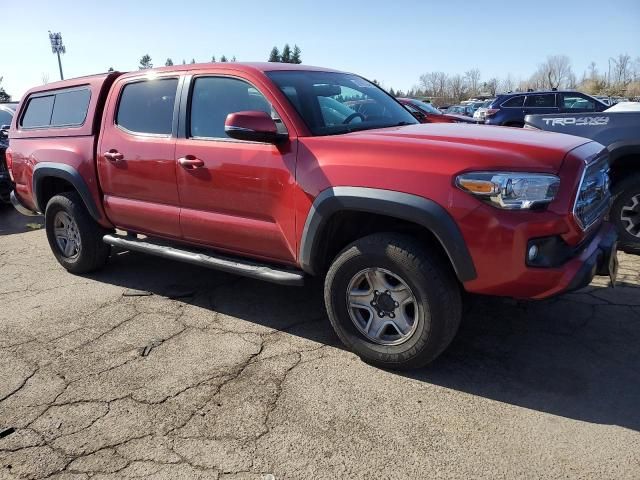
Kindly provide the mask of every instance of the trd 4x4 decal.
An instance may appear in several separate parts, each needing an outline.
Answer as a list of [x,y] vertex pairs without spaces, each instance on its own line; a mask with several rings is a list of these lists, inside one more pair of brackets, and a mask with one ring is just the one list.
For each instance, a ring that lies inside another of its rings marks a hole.
[[557,125],[566,126],[570,125],[583,126],[596,126],[607,125],[609,122],[609,117],[600,116],[594,117],[588,116],[590,117],[566,117],[544,118],[542,119],[546,125],[556,126]]

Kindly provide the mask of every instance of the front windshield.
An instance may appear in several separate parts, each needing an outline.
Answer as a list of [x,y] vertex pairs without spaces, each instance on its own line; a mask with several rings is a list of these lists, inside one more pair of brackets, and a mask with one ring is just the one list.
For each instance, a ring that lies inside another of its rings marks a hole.
[[356,75],[330,72],[296,71],[273,71],[266,74],[278,86],[298,112],[315,136],[347,133],[353,131],[419,123],[407,110],[382,90],[373,84]]
[[442,113],[441,111],[437,110],[434,106],[429,103],[417,100],[412,100],[412,102],[411,103],[421,110],[425,112],[430,114],[441,115]]

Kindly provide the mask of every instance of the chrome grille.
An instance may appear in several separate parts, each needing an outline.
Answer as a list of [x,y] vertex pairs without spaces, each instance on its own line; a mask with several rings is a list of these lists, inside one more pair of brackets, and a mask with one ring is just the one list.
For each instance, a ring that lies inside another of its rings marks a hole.
[[574,216],[584,231],[596,223],[607,213],[611,201],[609,171],[609,160],[607,154],[598,157],[586,166],[581,182],[574,206]]

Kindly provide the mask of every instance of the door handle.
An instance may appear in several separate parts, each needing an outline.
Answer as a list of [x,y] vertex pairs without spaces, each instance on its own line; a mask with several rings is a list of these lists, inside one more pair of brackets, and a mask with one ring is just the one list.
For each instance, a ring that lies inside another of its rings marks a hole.
[[108,151],[103,154],[105,158],[109,161],[114,163],[120,161],[124,159],[124,155],[116,150],[113,149]]
[[204,166],[204,162],[192,155],[187,155],[178,159],[178,162],[183,168],[190,169],[200,168]]

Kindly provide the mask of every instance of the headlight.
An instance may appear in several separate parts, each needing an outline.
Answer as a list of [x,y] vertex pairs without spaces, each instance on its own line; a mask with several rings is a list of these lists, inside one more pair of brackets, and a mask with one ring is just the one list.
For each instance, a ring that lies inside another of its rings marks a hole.
[[560,180],[557,176],[548,174],[525,173],[515,172],[471,172],[459,175],[456,179],[456,184],[459,188],[472,194],[480,199],[500,208],[507,209],[529,209],[552,202],[559,188]]

